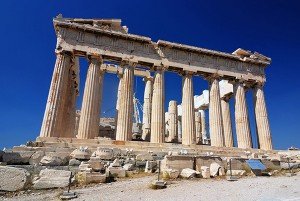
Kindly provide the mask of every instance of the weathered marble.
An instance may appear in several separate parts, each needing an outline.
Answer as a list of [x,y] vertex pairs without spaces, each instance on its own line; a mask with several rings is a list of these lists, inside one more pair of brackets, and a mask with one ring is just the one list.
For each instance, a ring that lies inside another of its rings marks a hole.
[[63,52],[59,52],[61,53],[57,53],[57,56],[54,70],[50,87],[49,92],[48,98],[45,111],[41,129],[40,133],[40,137],[59,137],[61,129],[61,124],[64,114],[63,109],[66,97],[67,89],[68,73],[69,73],[71,58],[70,54]]
[[219,82],[217,78],[212,78],[210,86],[210,94],[209,113],[209,124],[210,130],[211,146],[223,147],[225,145],[224,142],[223,124],[220,97],[219,86]]
[[204,140],[208,138],[207,136],[206,123],[205,111],[203,110],[199,110],[199,113],[201,117],[201,130],[202,140]]
[[178,140],[178,120],[177,115],[178,117],[177,106],[177,102],[173,100],[169,102],[168,113],[168,121],[169,131],[168,142],[177,142]]
[[259,148],[261,149],[268,150],[272,150],[272,141],[271,134],[268,117],[265,99],[264,93],[262,85],[259,84],[255,87],[254,92],[254,105],[256,121],[257,132],[259,144]]
[[223,120],[224,138],[224,142],[226,147],[233,147],[233,136],[232,129],[231,118],[230,111],[229,102],[228,98],[225,97],[221,99],[221,103],[222,115]]
[[164,105],[165,96],[164,91],[164,69],[160,67],[157,67],[156,72],[154,78],[152,105],[151,118],[151,133],[150,142],[155,143],[160,143],[164,142],[165,134],[165,119],[164,114],[165,116]]
[[182,94],[182,144],[187,145],[195,144],[196,142],[195,118],[194,106],[193,85],[192,75],[188,72],[187,72],[183,75]]
[[244,84],[240,82],[237,82],[235,86],[235,116],[236,128],[237,140],[237,144],[239,148],[250,148],[252,147],[252,143],[250,130],[248,114],[248,110],[246,101]]
[[125,64],[123,68],[124,68],[122,80],[120,99],[119,98],[118,116],[116,132],[116,140],[123,141],[130,141],[132,138],[132,132],[133,118],[132,120],[133,112],[133,100],[134,70],[134,65]]
[[196,111],[195,114],[195,129],[196,133],[195,131],[196,135],[196,144],[202,144],[202,135],[201,131],[202,133],[201,118],[201,113],[198,111]]
[[91,57],[89,67],[88,69],[83,98],[82,102],[82,106],[80,118],[77,138],[82,139],[92,139],[98,136],[99,132],[99,119],[102,93],[103,71],[100,70],[101,60],[98,58]]
[[145,83],[144,99],[143,110],[143,118],[142,135],[142,139],[145,140],[149,141],[150,139],[150,135],[151,117],[151,108],[152,100],[153,82],[153,78],[149,77],[145,77],[144,79]]

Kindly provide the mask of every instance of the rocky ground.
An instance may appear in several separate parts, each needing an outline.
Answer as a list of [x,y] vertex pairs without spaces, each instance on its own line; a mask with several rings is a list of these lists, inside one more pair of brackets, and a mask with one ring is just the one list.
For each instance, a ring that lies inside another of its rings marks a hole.
[[[283,176],[273,177],[245,177],[234,182],[230,182],[224,179],[200,179],[184,180],[170,181],[168,186],[166,189],[156,190],[150,189],[149,185],[155,177],[153,176],[131,179],[127,179],[109,184],[100,184],[95,186],[77,189],[72,190],[78,193],[78,198],[74,200],[84,201],[105,200],[168,200],[172,201],[181,200],[254,200],[270,200],[274,201],[278,200],[295,201],[300,201],[300,172],[296,176],[290,177]],[[10,201],[14,200],[18,201],[53,200],[59,200],[58,197],[62,190],[53,190],[49,191],[39,191],[39,193],[33,192],[9,198],[0,197],[0,199]]]

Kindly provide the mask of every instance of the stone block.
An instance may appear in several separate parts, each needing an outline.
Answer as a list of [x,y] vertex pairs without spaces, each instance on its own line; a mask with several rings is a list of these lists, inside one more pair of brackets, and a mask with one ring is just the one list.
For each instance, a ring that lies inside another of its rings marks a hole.
[[76,159],[70,159],[69,164],[69,166],[79,166],[81,163],[82,162]]
[[101,174],[97,172],[78,172],[76,176],[76,180],[77,180],[79,184],[83,184],[98,183],[105,183],[106,181],[106,174]]
[[99,171],[104,169],[104,166],[105,164],[101,159],[97,158],[92,158],[86,163],[90,164],[90,168],[91,167],[93,171]]
[[134,166],[135,167],[133,164],[129,163],[125,164],[123,167],[126,171],[130,171],[134,170]]
[[180,174],[179,170],[173,169],[166,169],[162,171],[163,175],[163,178],[168,179],[174,179],[178,178],[179,174]]
[[5,162],[9,165],[29,164],[29,160],[31,157],[35,152],[36,151],[24,151],[16,152],[8,151],[10,152],[5,152],[3,155],[3,162]]
[[59,166],[64,165],[64,163],[63,159],[59,158],[61,157],[53,156],[45,156],[41,159],[40,164],[40,165],[45,166]]
[[217,163],[214,162],[210,164],[210,175],[213,177],[215,177],[219,175],[219,169],[222,167]]
[[86,160],[90,159],[91,155],[91,152],[86,148],[84,148],[80,147],[79,149],[75,149],[70,155],[71,158],[82,160]]
[[103,160],[112,160],[114,157],[114,150],[110,148],[101,148],[99,146],[95,152],[92,152],[94,153],[90,156],[99,158]]
[[45,152],[43,151],[37,151],[30,157],[29,162],[29,164],[32,165],[38,165],[43,157],[45,156]]
[[144,154],[139,154],[136,156],[136,160],[139,161],[150,161],[154,160],[152,155],[150,153],[146,153]]
[[200,175],[200,172],[194,170],[189,168],[185,168],[184,170],[183,168],[180,174],[181,177],[184,178],[192,178],[197,176],[195,175]]
[[271,170],[280,170],[281,168],[281,164],[280,166],[281,162],[279,161],[272,161],[268,159],[261,159],[261,162],[265,165],[266,169]]
[[115,159],[110,165],[110,167],[121,167],[121,165],[119,159]]
[[111,175],[115,177],[117,177],[121,178],[126,177],[126,172],[124,168],[122,167],[108,167],[107,170],[107,172]]
[[210,168],[206,166],[201,166],[200,168],[202,177],[206,179],[210,178],[210,174],[211,176],[210,172]]
[[85,162],[81,162],[81,164],[79,166],[79,171],[87,172],[91,172],[92,170],[91,165],[89,163]]
[[224,162],[221,157],[204,156],[197,156],[195,162],[196,160],[196,169],[197,171],[201,171],[201,166],[205,166],[210,167],[210,166],[212,163],[216,163],[220,165],[221,166],[225,166]]
[[0,191],[15,191],[22,190],[27,187],[27,185],[29,182],[30,176],[29,172],[24,169],[20,168],[9,167],[5,166],[0,166]]
[[193,169],[194,165],[194,157],[190,156],[183,156],[177,155],[179,156],[165,156],[161,163],[161,168],[162,170],[167,169],[176,169],[180,171],[182,171],[182,169],[187,168]]
[[[232,176],[245,176],[246,175],[246,171],[244,170],[232,170]],[[230,176],[230,170],[227,170],[226,175],[229,176]]]
[[71,171],[60,170],[48,169],[44,169],[46,170],[42,170],[39,175],[39,179],[35,180],[33,183],[33,188],[36,189],[42,189],[61,188],[66,187],[70,184],[69,183],[71,175]]

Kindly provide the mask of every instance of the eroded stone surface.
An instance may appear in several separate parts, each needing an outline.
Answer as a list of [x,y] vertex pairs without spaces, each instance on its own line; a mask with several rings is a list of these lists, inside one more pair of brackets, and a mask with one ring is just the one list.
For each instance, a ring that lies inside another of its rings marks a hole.
[[3,191],[15,191],[24,189],[29,181],[29,176],[30,176],[29,172],[24,169],[11,167],[4,166],[0,166],[0,190]]

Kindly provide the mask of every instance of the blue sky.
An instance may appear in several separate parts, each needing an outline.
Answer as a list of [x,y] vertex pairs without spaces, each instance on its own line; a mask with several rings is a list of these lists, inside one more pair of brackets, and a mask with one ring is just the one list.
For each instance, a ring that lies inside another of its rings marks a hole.
[[[300,147],[300,105],[300,84],[298,79],[300,71],[299,61],[300,55],[300,14],[299,10],[300,2],[295,0],[268,0],[262,1],[256,0],[242,1],[234,0],[196,1],[156,0],[142,1],[138,0],[132,1],[99,1],[86,0],[60,1],[46,0],[40,1],[10,0],[0,2],[1,27],[0,31],[1,41],[0,104],[1,108],[0,123],[0,148],[23,144],[28,140],[33,140],[38,136],[46,102],[55,59],[54,51],[56,42],[55,33],[53,29],[52,18],[61,13],[66,17],[89,18],[121,18],[124,25],[128,25],[130,33],[148,36],[155,41],[160,39],[227,52],[231,52],[240,47],[259,52],[272,58],[272,63],[267,69],[267,82],[265,88],[265,92],[274,144],[276,149],[285,149],[293,145]],[[112,116],[115,105],[118,80],[115,75],[105,75],[105,89],[103,95],[102,116]],[[181,77],[175,74],[166,73],[166,103],[173,99],[181,103]],[[202,90],[207,89],[207,83],[199,77],[194,77],[194,84],[195,94],[200,94]],[[252,93],[247,94],[253,137],[255,140]],[[144,84],[141,79],[136,78],[137,87],[136,92],[138,98],[142,101]],[[81,88],[83,90],[87,64],[83,58],[81,64]],[[82,91],[77,106],[81,106]]]

